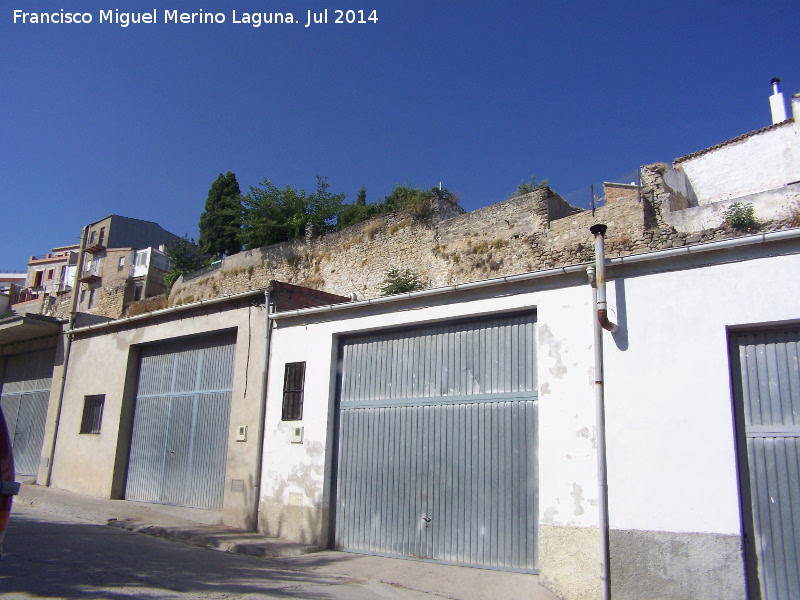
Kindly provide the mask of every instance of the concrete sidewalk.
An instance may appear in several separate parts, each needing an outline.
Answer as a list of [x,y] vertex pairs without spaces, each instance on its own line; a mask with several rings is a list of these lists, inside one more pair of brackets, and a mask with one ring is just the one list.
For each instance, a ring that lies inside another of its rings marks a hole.
[[279,561],[287,567],[372,580],[411,590],[432,594],[453,600],[558,600],[556,596],[538,584],[538,576],[437,564],[426,561],[406,560],[332,551],[318,552],[318,548],[220,525],[220,512],[120,500],[104,500],[35,485],[23,485],[11,511],[23,513],[33,510],[156,536],[217,550],[243,554]]

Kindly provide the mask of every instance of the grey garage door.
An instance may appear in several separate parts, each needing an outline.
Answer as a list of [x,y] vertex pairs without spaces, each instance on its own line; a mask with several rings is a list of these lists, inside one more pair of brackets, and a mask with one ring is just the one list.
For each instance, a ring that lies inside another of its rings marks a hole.
[[143,348],[140,357],[140,366],[126,492],[126,499],[202,508],[222,508],[231,398],[235,342],[234,334]]
[[0,402],[12,441],[17,476],[33,476],[37,475],[43,441],[55,355],[55,348],[31,353],[8,356],[6,363]]
[[751,589],[751,597],[759,596],[764,600],[800,600],[800,330],[785,330],[732,335],[731,352],[734,393],[737,404],[741,473],[746,493],[743,499],[746,512],[745,527],[747,532],[748,570],[751,581],[759,583]]
[[335,516],[335,546],[341,549],[382,555],[413,557],[458,564],[530,572],[537,569],[537,489],[536,436],[537,419],[534,315],[526,315],[366,335],[343,340],[340,346],[340,372],[338,396],[338,447]]

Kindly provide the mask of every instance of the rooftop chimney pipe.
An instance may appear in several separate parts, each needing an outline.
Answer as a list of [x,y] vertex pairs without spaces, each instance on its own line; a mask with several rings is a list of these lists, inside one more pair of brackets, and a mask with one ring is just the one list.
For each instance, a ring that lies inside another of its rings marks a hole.
[[776,77],[771,80],[771,84],[773,88],[773,94],[769,97],[773,124],[781,123],[787,119],[786,111],[782,93],[780,91],[780,78]]

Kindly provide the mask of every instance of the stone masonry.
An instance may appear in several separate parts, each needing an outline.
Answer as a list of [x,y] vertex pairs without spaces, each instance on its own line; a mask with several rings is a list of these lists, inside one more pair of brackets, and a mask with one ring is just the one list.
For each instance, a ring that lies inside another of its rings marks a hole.
[[[593,261],[593,239],[588,227],[600,221],[608,225],[606,248],[608,257],[620,256],[722,239],[744,234],[724,227],[692,232],[677,232],[665,222],[662,211],[669,210],[671,188],[664,183],[665,164],[642,167],[642,189],[616,194],[613,201],[593,211],[572,207],[550,189],[546,188],[471,212],[442,219],[417,220],[401,213],[391,213],[309,241],[302,239],[242,252],[224,259],[219,269],[185,281],[181,278],[174,284],[169,300],[171,306],[267,286],[270,280],[283,281],[349,297],[354,293],[361,299],[379,296],[386,272],[393,268],[417,270],[431,288]],[[788,220],[760,224],[763,230],[780,229],[799,225]]]

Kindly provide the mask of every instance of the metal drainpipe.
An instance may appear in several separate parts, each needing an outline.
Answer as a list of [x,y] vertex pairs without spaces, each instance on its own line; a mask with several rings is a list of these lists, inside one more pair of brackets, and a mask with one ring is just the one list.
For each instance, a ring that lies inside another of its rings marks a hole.
[[258,532],[259,526],[258,517],[259,507],[264,444],[265,430],[265,419],[267,392],[268,375],[270,351],[271,331],[271,323],[269,317],[271,310],[271,286],[264,290],[265,298],[265,333],[264,356],[262,375],[262,385],[259,418],[258,441],[257,445],[258,451],[256,459],[256,477],[254,485],[254,531]]
[[49,458],[45,486],[49,488],[51,481],[51,477],[59,427],[65,387],[67,372],[69,361],[72,337],[72,330],[74,326],[75,317],[74,313],[70,315],[68,324],[69,329],[66,333],[66,341],[64,351],[64,362],[61,379],[59,395],[56,412],[56,417],[53,434],[53,439],[49,454]]
[[597,300],[596,304],[597,308],[598,319],[603,328],[613,333],[618,329],[617,325],[609,321],[607,313],[606,288],[604,238],[607,226],[603,224],[596,224],[589,228],[595,239],[595,258],[596,278]]
[[54,428],[52,445],[50,449],[47,474],[45,484],[46,488],[50,486],[55,452],[62,408],[68,366],[70,354],[72,337],[72,331],[74,328],[78,295],[79,281],[82,270],[82,264],[84,258],[89,226],[85,225],[82,230],[81,241],[71,295],[71,307],[68,325],[69,329],[66,333],[67,337],[64,352],[64,363],[58,400],[56,414],[56,419]]
[[73,281],[71,300],[71,315],[76,314],[77,302],[79,295],[80,282],[79,282],[82,272],[89,226],[88,225],[83,228],[81,239],[81,243],[79,251],[75,274]]
[[589,228],[595,238],[595,266],[586,269],[592,288],[593,311],[596,310],[597,316],[593,319],[593,328],[595,363],[595,388],[598,483],[599,526],[601,539],[601,579],[603,600],[611,600],[610,566],[610,531],[608,511],[608,497],[605,422],[604,397],[603,344],[602,328],[612,332],[617,331],[617,325],[608,321],[605,284],[605,268],[604,237],[607,227],[603,224],[597,224]]

